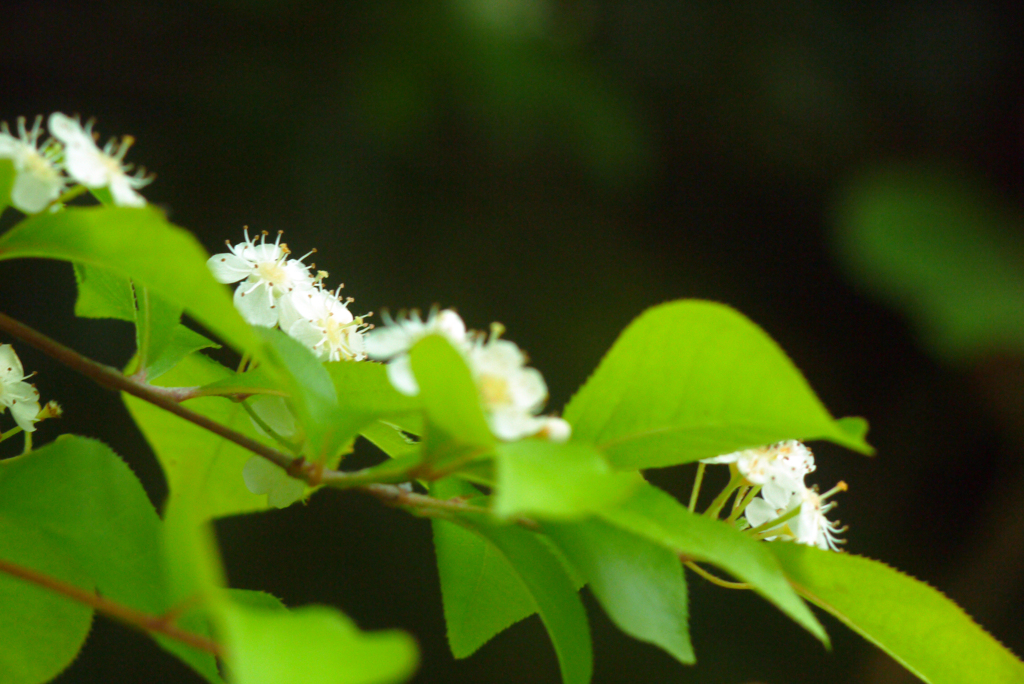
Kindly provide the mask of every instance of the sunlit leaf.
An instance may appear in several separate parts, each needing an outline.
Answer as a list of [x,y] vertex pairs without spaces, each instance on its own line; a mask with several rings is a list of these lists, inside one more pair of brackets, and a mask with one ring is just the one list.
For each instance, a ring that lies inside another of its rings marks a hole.
[[683,664],[693,664],[695,657],[689,636],[687,591],[681,562],[677,554],[665,547],[596,519],[573,524],[548,522],[541,526],[582,576],[606,612],[619,628],[635,638],[660,646]]
[[566,407],[565,418],[573,425],[573,439],[593,444],[606,453],[614,465],[621,468],[647,468],[678,464],[788,439],[826,439],[869,454],[871,450],[861,437],[850,432],[851,423],[839,424],[828,413],[792,362],[762,330],[732,309],[719,304],[694,300],[684,300],[653,307],[638,318],[625,330],[589,380]]
[[824,643],[828,644],[828,638],[823,628],[797,594],[789,585],[778,561],[763,542],[756,541],[727,524],[692,513],[668,494],[650,485],[644,485],[629,499],[617,507],[601,512],[601,517],[612,525],[661,545],[678,554],[694,560],[713,564],[741,580]]
[[129,279],[119,272],[112,271],[104,267],[87,264],[73,263],[78,292],[75,307],[75,316],[87,318],[112,318],[131,322],[135,322],[135,299]]
[[644,481],[637,473],[614,472],[602,454],[592,447],[577,443],[560,444],[538,439],[528,439],[515,442],[498,444],[495,449],[496,489],[492,504],[495,514],[503,517],[532,516],[549,519],[565,519],[580,518],[613,505],[629,496]]
[[978,625],[955,604],[938,591],[879,562],[845,553],[835,553],[811,547],[788,543],[774,543],[769,546],[799,593],[883,650],[924,681],[933,684],[982,684],[1024,681],[1024,664]]

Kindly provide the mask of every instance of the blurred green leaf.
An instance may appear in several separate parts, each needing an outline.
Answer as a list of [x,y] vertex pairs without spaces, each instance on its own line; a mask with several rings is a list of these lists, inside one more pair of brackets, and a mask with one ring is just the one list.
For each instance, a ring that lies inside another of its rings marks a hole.
[[136,285],[150,288],[167,302],[182,309],[237,350],[259,354],[262,346],[260,339],[236,311],[226,288],[214,280],[206,265],[208,254],[190,233],[169,223],[156,208],[91,207],[75,208],[29,217],[0,237],[0,260],[32,257],[65,260],[103,268],[131,279]]
[[955,604],[936,590],[879,562],[845,553],[835,553],[807,546],[788,543],[774,543],[769,546],[798,592],[811,602],[832,615],[891,656],[923,681],[933,684],[982,684],[1024,681],[1024,664],[980,627]]
[[[55,442],[24,456],[0,462],[0,515],[10,523],[41,530],[59,543],[106,597],[150,614],[161,615],[173,606],[164,583],[161,524],[156,512],[137,479],[125,463],[102,443],[79,437],[62,437]],[[212,681],[219,681],[213,657],[167,639],[157,638],[159,643]]]
[[734,310],[719,304],[695,300],[681,300],[651,308],[628,326],[593,374],[565,409],[565,419],[573,425],[573,440],[595,444],[619,468],[644,468],[674,465],[788,439],[825,439],[868,454],[872,448],[829,415],[796,367],[762,330]]
[[[589,684],[592,675],[593,659],[589,628],[585,611],[576,589],[562,562],[537,535],[514,525],[497,524],[485,515],[460,512],[456,521],[480,536],[496,548],[530,595],[553,643],[559,662],[564,684]],[[442,496],[442,490],[434,488],[435,496]]]
[[650,485],[646,485],[638,489],[635,495],[616,508],[602,512],[601,517],[612,525],[661,545],[676,553],[694,560],[713,564],[750,585],[753,590],[775,605],[784,613],[828,646],[829,641],[824,629],[788,583],[779,563],[763,542],[758,542],[725,523],[692,513],[670,495]]
[[601,453],[588,445],[576,443],[559,444],[537,439],[527,439],[516,442],[498,444],[495,449],[496,488],[492,503],[495,514],[501,517],[534,516],[546,519],[571,519],[583,517],[611,506],[628,497],[644,480],[635,472],[614,472]]
[[[466,658],[497,634],[537,611],[537,607],[529,592],[499,550],[484,538],[450,522],[434,519],[432,523],[449,645],[455,658]],[[448,478],[431,484],[431,495],[444,499],[480,494],[473,487],[454,478]]]
[[979,179],[934,168],[918,167],[894,167],[871,172],[849,182],[837,211],[837,246],[841,259],[853,278],[883,300],[904,311],[913,320],[926,344],[941,357],[954,360],[994,351],[1024,352],[1024,237],[1019,230],[1023,219]]
[[[6,684],[41,684],[54,678],[70,664],[83,646],[91,625],[93,609],[56,593],[0,571],[0,680]],[[5,514],[5,502],[0,498],[0,559],[88,591],[92,591],[93,583],[56,539],[37,528],[20,521],[9,521]]]
[[395,631],[363,633],[340,611],[324,606],[310,606],[289,611],[254,606],[250,600],[243,603],[226,601],[219,609],[219,621],[223,628],[227,654],[225,664],[234,684],[384,684],[403,681],[412,676],[418,660],[415,642],[408,634]]
[[179,323],[171,328],[168,336],[157,349],[156,355],[151,357],[147,370],[146,379],[151,382],[173,368],[185,358],[196,351],[208,348],[217,348],[221,346]]
[[619,628],[637,639],[657,645],[684,664],[694,664],[695,657],[689,636],[687,590],[681,562],[677,554],[661,545],[613,526],[601,520],[592,519],[574,524],[544,522],[542,528],[581,574],[608,615]]
[[16,173],[11,159],[0,159],[0,216],[11,203],[11,193],[15,179]]
[[87,318],[110,318],[134,322],[136,316],[134,295],[129,279],[122,274],[100,266],[78,263],[73,264],[78,291],[75,307],[75,316]]
[[420,390],[418,398],[427,418],[424,434],[426,457],[436,464],[465,457],[469,454],[487,452],[496,442],[484,415],[475,381],[461,354],[441,335],[430,335],[419,341],[411,350],[411,366]]
[[[199,508],[195,513],[199,520],[267,509],[266,497],[253,494],[245,487],[242,475],[243,466],[252,454],[248,451],[204,429],[134,397],[122,395],[130,413],[155,453],[164,471],[172,496],[179,491],[190,490],[190,499]],[[174,386],[202,386],[232,377],[232,372],[202,355],[194,354],[187,357],[176,367],[161,377],[157,385]],[[269,441],[257,433],[250,419],[240,404],[221,397],[201,397],[187,402],[188,408],[246,435],[265,442]]]

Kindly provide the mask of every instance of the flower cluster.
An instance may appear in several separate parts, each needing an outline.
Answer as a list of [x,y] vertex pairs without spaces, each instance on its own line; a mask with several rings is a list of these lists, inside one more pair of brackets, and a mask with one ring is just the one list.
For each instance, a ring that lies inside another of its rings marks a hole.
[[354,300],[340,297],[340,287],[332,292],[323,286],[327,273],[322,271],[312,274],[314,266],[303,263],[316,249],[294,260],[286,243],[281,243],[281,232],[274,243],[266,242],[267,232],[263,232],[257,238],[251,238],[246,227],[245,241],[236,245],[227,244],[229,251],[212,256],[208,261],[209,268],[218,281],[226,284],[239,283],[234,294],[234,305],[250,324],[267,327],[277,327],[309,348],[323,361],[360,360],[365,358],[363,335],[368,328],[363,321],[363,316],[354,316],[347,307]]
[[124,136],[120,142],[112,138],[101,150],[97,145],[92,120],[83,125],[76,119],[57,112],[49,116],[48,125],[51,136],[40,146],[39,141],[43,133],[41,116],[36,118],[32,127],[27,129],[25,118],[17,120],[17,137],[11,133],[6,123],[0,122],[0,159],[10,159],[16,172],[11,192],[11,204],[26,214],[41,212],[58,200],[69,185],[77,184],[91,190],[108,189],[115,204],[126,206],[145,206],[145,199],[136,191],[153,180],[141,169],[132,174],[132,165],[123,163],[124,157],[134,140],[131,136]]
[[742,479],[742,486],[759,488],[760,498],[753,498],[746,506],[744,512],[747,524],[770,540],[780,538],[835,551],[839,550],[838,545],[844,542],[837,537],[846,529],[827,519],[826,514],[836,506],[835,502],[824,503],[830,496],[847,488],[843,482],[825,494],[819,494],[816,486],[808,487],[804,482],[805,476],[815,470],[814,455],[802,442],[790,440],[766,446],[732,453],[704,460],[708,464],[728,464]]
[[367,340],[367,351],[371,358],[388,361],[388,374],[393,386],[407,395],[417,395],[419,390],[407,353],[417,341],[431,334],[443,335],[461,353],[474,378],[491,431],[500,440],[511,441],[535,435],[555,441],[567,441],[571,431],[569,424],[558,417],[537,416],[547,399],[547,386],[538,370],[526,366],[527,358],[517,345],[500,337],[504,329],[495,323],[489,336],[479,331],[467,331],[464,323],[455,311],[432,311],[424,321],[416,312],[398,320],[388,319],[385,326],[374,331]]
[[20,360],[10,344],[0,344],[0,414],[9,408],[17,425],[26,432],[33,432],[40,412],[39,393],[35,387],[24,381],[31,376],[26,376]]

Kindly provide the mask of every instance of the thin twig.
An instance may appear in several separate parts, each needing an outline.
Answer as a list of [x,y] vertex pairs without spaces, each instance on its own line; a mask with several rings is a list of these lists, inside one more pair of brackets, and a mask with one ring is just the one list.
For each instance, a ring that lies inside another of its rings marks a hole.
[[166,616],[156,616],[142,612],[31,569],[0,559],[0,571],[51,591],[88,606],[113,619],[146,632],[157,633],[195,648],[218,656],[223,654],[220,645],[207,637],[183,630],[176,625]]

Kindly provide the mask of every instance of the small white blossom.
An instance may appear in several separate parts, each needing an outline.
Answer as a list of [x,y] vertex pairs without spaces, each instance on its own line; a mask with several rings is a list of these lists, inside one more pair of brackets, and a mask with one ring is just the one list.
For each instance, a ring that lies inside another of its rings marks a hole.
[[257,495],[268,494],[268,504],[277,508],[285,508],[303,498],[306,488],[305,482],[291,477],[282,468],[259,456],[252,456],[243,467],[243,479],[249,491]]
[[781,497],[787,500],[791,494],[804,489],[804,476],[816,470],[812,452],[802,443],[796,440],[789,440],[766,446],[750,449],[702,460],[705,464],[735,464],[738,471],[749,484],[762,486],[773,496]]
[[453,310],[447,309],[440,311],[432,310],[425,321],[415,311],[403,318],[393,319],[386,312],[384,316],[385,326],[376,328],[366,339],[366,352],[369,357],[376,360],[390,360],[387,367],[388,377],[395,389],[408,396],[416,396],[419,392],[419,387],[413,374],[408,352],[418,341],[432,334],[440,334],[450,341],[455,348],[465,353],[468,347],[469,342],[465,325],[460,316]]
[[824,503],[828,498],[839,491],[844,491],[848,488],[844,482],[840,482],[836,487],[820,496],[814,488],[804,488],[797,492],[792,492],[786,499],[778,498],[778,492],[761,491],[764,498],[754,499],[745,509],[745,516],[752,527],[759,527],[800,507],[796,516],[783,523],[777,528],[767,528],[779,533],[767,539],[785,538],[807,545],[811,545],[826,550],[839,551],[838,545],[844,543],[838,537],[846,528],[840,528],[838,522],[829,521],[825,515],[836,506],[835,502]]
[[512,342],[500,338],[493,333],[488,341],[478,338],[468,352],[468,364],[475,378],[490,427],[495,436],[502,440],[511,441],[535,434],[549,426],[546,419],[536,415],[542,408],[547,399],[547,387],[540,372],[525,365],[527,360],[525,354]]
[[24,382],[26,378],[21,362],[11,345],[3,343],[0,347],[0,407],[10,410],[15,422],[26,432],[32,432],[36,429],[34,424],[40,412],[39,393],[31,384]]
[[66,185],[59,161],[61,150],[59,144],[50,138],[40,149],[36,146],[41,133],[42,116],[36,118],[32,128],[27,130],[25,118],[17,119],[18,137],[12,136],[5,122],[0,123],[0,159],[5,158],[12,161],[16,174],[11,191],[11,204],[26,214],[39,213],[60,196]]
[[135,140],[132,136],[123,136],[120,144],[113,138],[101,150],[96,144],[92,130],[93,121],[89,122],[83,127],[77,118],[73,119],[57,111],[49,117],[49,128],[52,135],[64,144],[65,168],[70,177],[89,189],[108,188],[116,205],[140,207],[146,204],[145,199],[135,191],[153,181],[142,169],[130,175],[133,166],[123,164],[123,158]]
[[366,358],[363,336],[367,328],[363,323],[364,316],[355,317],[346,307],[353,299],[342,300],[339,289],[333,293],[318,286],[314,289],[295,294],[292,298],[293,313],[282,313],[280,323],[282,328],[293,338],[310,348],[323,361],[362,360]]
[[280,242],[281,232],[272,244],[265,243],[266,231],[262,232],[258,241],[250,238],[246,227],[245,241],[233,246],[227,242],[230,252],[213,255],[206,263],[217,281],[226,284],[242,281],[234,292],[234,304],[249,324],[272,327],[278,324],[283,311],[286,318],[293,320],[300,317],[293,312],[295,296],[314,291],[314,281],[302,259],[312,254],[315,250],[299,259],[290,259],[288,246]]

